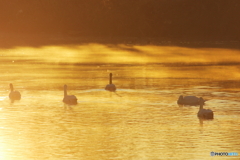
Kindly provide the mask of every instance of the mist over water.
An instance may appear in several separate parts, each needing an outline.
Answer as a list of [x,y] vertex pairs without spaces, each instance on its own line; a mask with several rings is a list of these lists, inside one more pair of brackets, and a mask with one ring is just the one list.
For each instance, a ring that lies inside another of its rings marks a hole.
[[[17,159],[197,159],[210,159],[210,152],[240,152],[239,145],[240,125],[240,92],[240,79],[239,50],[219,48],[192,48],[172,46],[140,45],[106,45],[93,43],[84,45],[43,46],[39,47],[18,47],[7,49],[1,49],[0,54],[1,67],[0,102],[0,158],[8,160]],[[198,106],[177,106],[177,100],[180,95],[194,95],[208,100],[203,108],[208,108],[214,111],[214,120],[201,120],[197,118]],[[78,97],[78,104],[74,106],[65,105],[62,101],[64,84],[68,84],[68,94]],[[8,99],[9,89],[9,83],[13,84],[15,89],[22,93],[22,99],[13,103]],[[117,88],[117,94],[103,90],[109,81],[109,73],[113,73],[113,82]],[[240,157],[231,157],[235,159]]]

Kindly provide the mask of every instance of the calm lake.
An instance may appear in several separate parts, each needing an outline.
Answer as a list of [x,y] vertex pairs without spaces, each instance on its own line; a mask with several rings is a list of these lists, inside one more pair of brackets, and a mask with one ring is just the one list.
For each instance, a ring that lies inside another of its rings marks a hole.
[[[145,45],[113,45],[88,44],[84,45],[49,46],[35,47],[18,47],[0,50],[0,69],[1,75],[0,82],[0,159],[9,160],[47,159],[52,160],[79,160],[114,159],[121,160],[125,159],[140,160],[175,159],[183,160],[202,159],[217,159],[221,157],[212,157],[209,152],[236,152],[240,154],[240,55],[240,50],[213,48],[192,48]],[[179,106],[176,101],[180,95],[193,95],[207,99],[204,108],[214,110],[214,120],[200,120],[197,116],[199,106]],[[68,84],[68,94],[74,94],[78,99],[78,104],[73,106],[65,105],[62,101],[64,84]],[[22,94],[22,100],[12,103],[9,99],[9,83],[13,84],[14,88]],[[117,93],[103,90],[109,82],[109,73],[113,73],[113,82],[117,88]],[[236,156],[231,156],[231,159],[239,159],[240,155]],[[223,156],[224,159],[229,157]]]

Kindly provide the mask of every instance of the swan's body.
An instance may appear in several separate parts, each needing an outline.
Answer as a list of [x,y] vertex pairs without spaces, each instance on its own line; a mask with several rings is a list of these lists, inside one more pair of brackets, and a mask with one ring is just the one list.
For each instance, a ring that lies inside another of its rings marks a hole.
[[[199,105],[200,104],[199,101],[200,103],[200,98],[199,98],[195,96],[187,96],[183,97],[182,95],[180,96],[179,97],[179,98],[177,102],[178,104],[185,105]],[[205,102],[204,99],[203,102]]]
[[107,86],[106,84],[105,90],[112,91],[112,92],[116,91],[116,86],[113,84],[108,84]]
[[12,100],[20,100],[21,99],[21,95],[19,91],[14,91],[13,85],[10,83],[10,88],[11,92],[9,94],[9,98]]
[[115,92],[116,91],[116,87],[113,83],[112,85],[112,73],[110,73],[109,76],[109,83],[110,84],[106,85],[105,90],[112,91],[110,92]]
[[75,95],[67,95],[67,85],[64,85],[64,95],[63,102],[70,105],[74,105],[77,104],[77,99]]
[[200,103],[199,111],[198,112],[198,116],[199,118],[208,119],[213,119],[213,117],[214,115],[212,110],[208,109],[203,109],[204,100],[202,98],[201,96],[200,100],[199,104]]

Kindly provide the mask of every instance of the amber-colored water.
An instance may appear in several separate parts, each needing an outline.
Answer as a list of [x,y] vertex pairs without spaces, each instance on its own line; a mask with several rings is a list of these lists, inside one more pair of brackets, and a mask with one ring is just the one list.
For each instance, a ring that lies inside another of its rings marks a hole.
[[[0,109],[0,159],[8,160],[45,159],[86,159],[90,160],[101,159],[132,159],[136,160],[163,159],[217,159],[221,157],[211,157],[209,152],[240,152],[240,143],[239,139],[240,131],[240,81],[240,63],[238,50],[222,49],[204,49],[173,47],[145,46],[107,46],[94,44],[79,46],[48,46],[36,48],[24,47],[1,50]],[[194,95],[203,97],[208,100],[204,107],[213,109],[215,118],[212,120],[199,120],[197,116],[198,106],[178,106],[176,102],[180,95]],[[63,105],[63,84],[68,84],[68,93],[76,95],[78,99],[78,105],[72,106]],[[22,95],[22,100],[11,103],[8,97],[9,89],[9,83],[13,83],[15,89],[20,91]],[[113,82],[117,87],[117,94],[108,92],[103,89],[108,82],[108,75],[111,71],[113,75]],[[233,159],[240,159],[236,155]]]

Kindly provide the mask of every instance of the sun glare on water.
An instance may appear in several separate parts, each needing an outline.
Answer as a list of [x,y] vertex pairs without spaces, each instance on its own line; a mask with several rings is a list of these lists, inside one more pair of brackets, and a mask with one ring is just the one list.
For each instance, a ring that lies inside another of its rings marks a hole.
[[130,46],[121,44],[117,45],[90,44],[89,44],[84,45],[77,45],[55,46],[43,46],[39,48],[29,47],[18,47],[11,49],[1,49],[0,54],[2,55],[1,59],[9,59],[13,63],[19,60],[32,60],[49,63],[116,63],[123,64],[130,63],[128,64],[155,63],[226,63],[239,62],[239,57],[240,51],[236,50],[229,49],[209,48],[189,48],[173,46],[153,46],[149,45],[143,46],[136,45]]
[[[186,159],[186,152],[194,160],[196,155],[209,157],[210,151],[229,151],[221,149],[227,146],[232,146],[229,150],[239,152],[236,138],[240,134],[237,126],[239,118],[233,119],[231,117],[239,117],[238,107],[240,74],[238,50],[214,48],[191,48],[172,46],[134,45],[117,45],[88,44],[82,45],[45,46],[39,47],[18,47],[0,50],[1,71],[0,100],[0,111],[1,115],[0,128],[0,159],[34,159],[38,158],[45,159],[58,159],[64,157],[68,159],[96,159],[102,156],[105,159],[140,159],[144,157],[150,158],[154,157],[158,158],[175,156],[175,159]],[[209,100],[206,107],[212,109],[216,118],[212,121],[199,122],[197,115],[198,107],[179,107],[176,102],[180,94],[191,94],[204,97]],[[75,95],[79,101],[76,106],[66,107],[62,101],[64,94],[63,89],[64,83],[68,85],[67,95]],[[19,91],[22,96],[21,100],[11,103],[8,96],[10,91],[9,83],[14,84],[14,89]],[[112,73],[113,81],[117,88],[117,94],[108,92],[104,89],[109,81],[109,73]],[[228,139],[228,141],[219,143],[219,139]]]

